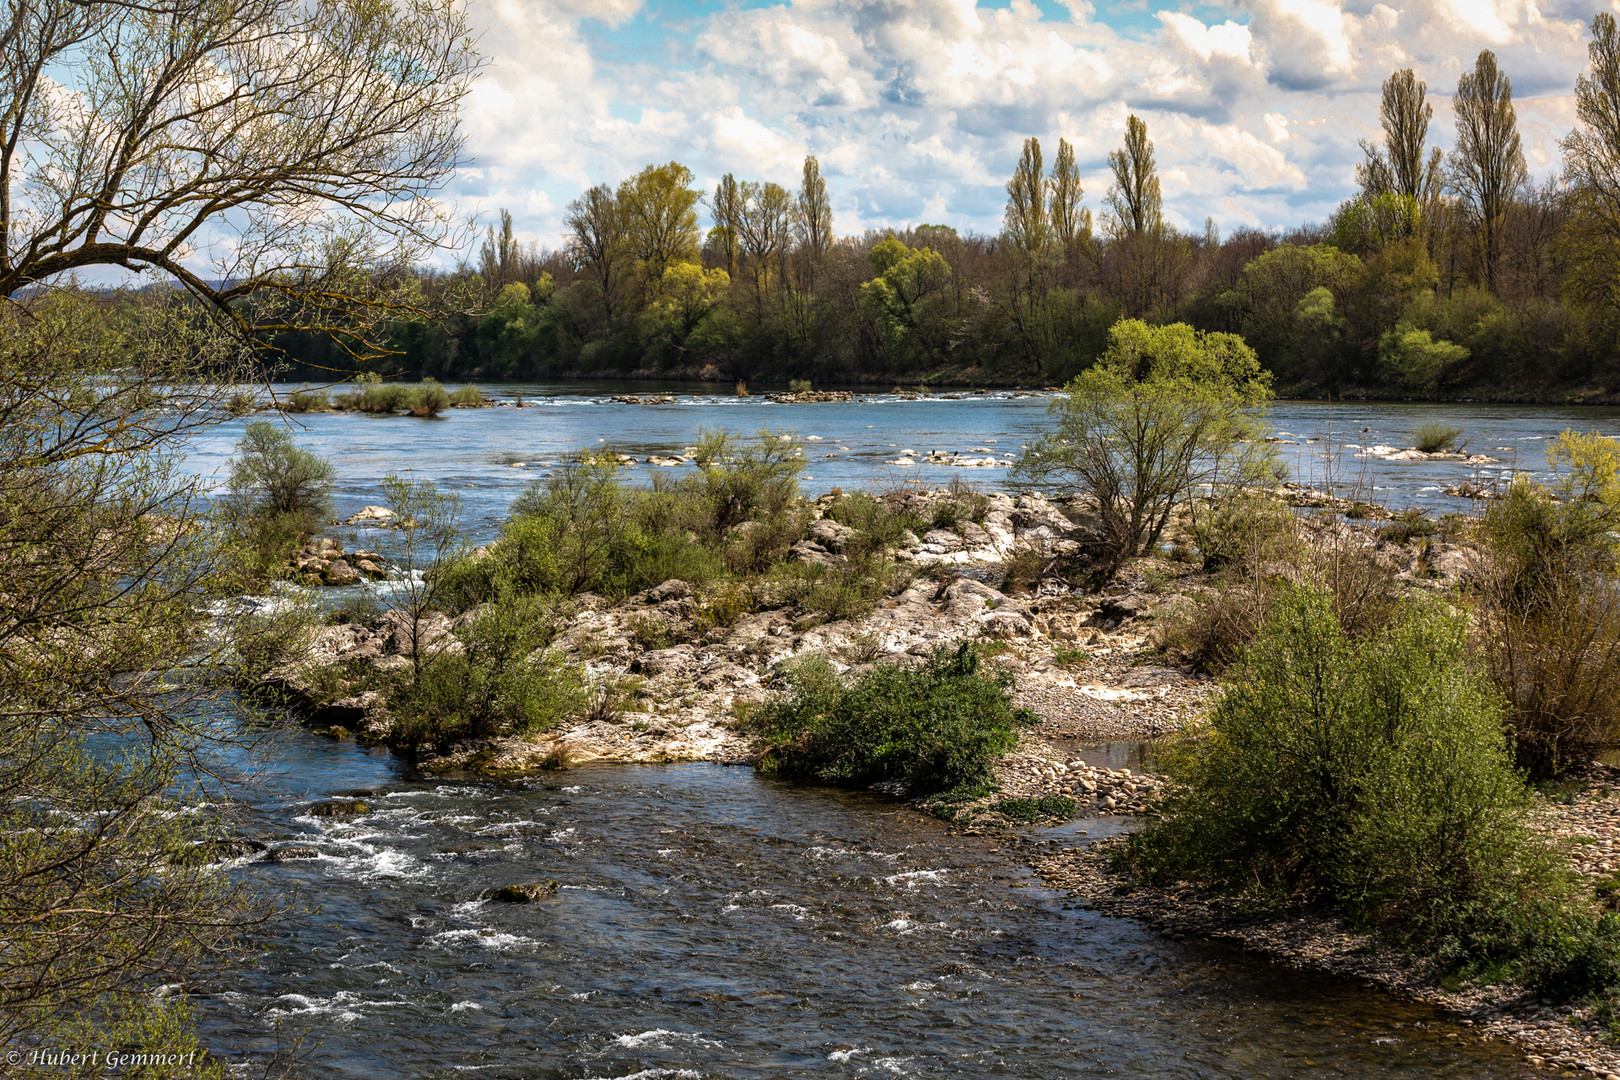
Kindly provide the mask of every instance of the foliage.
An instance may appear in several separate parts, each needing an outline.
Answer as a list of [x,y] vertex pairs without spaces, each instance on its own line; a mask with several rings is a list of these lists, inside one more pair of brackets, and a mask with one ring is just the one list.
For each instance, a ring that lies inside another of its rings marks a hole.
[[1010,821],[1025,824],[1054,819],[1067,820],[1074,816],[1077,808],[1076,801],[1065,796],[1049,795],[1035,798],[1016,798],[1001,800],[991,805],[990,809]]
[[232,462],[224,495],[219,504],[221,517],[232,539],[244,588],[281,573],[300,545],[333,514],[331,496],[337,470],[328,460],[295,444],[289,431],[277,423],[261,420],[247,423]]
[[1073,485],[1095,501],[1104,536],[1095,556],[1098,579],[1110,579],[1124,561],[1156,545],[1176,506],[1200,485],[1254,482],[1273,467],[1268,445],[1253,437],[1256,411],[1270,398],[1269,376],[1260,370],[1256,355],[1234,334],[1203,334],[1182,323],[1157,328],[1131,319],[1114,326],[1107,353],[1071,383],[1053,406],[1055,428],[1032,443],[1019,460],[1018,473],[1039,480]]
[[545,651],[559,630],[556,603],[546,598],[504,592],[479,609],[455,633],[461,649],[444,651],[418,679],[401,678],[387,690],[390,709],[397,718],[395,736],[407,744],[443,746],[458,739],[531,734],[548,730],[583,712],[589,702],[580,670]]
[[759,767],[768,774],[846,786],[864,786],[883,781],[904,780],[912,796],[989,786],[995,761],[1015,745],[1019,728],[1035,722],[1033,714],[1011,707],[1011,675],[986,671],[972,642],[941,647],[921,666],[881,664],[850,680],[840,678],[824,658],[810,657],[788,672],[789,691],[774,698],[749,718],[748,727],[770,747]]
[[1450,342],[1434,341],[1429,331],[1414,328],[1410,322],[1401,321],[1381,338],[1379,345],[1379,374],[1389,386],[1419,391],[1433,391],[1448,369],[1468,359],[1469,349]]
[[1478,591],[1481,646],[1493,678],[1508,701],[1520,764],[1538,774],[1556,773],[1572,762],[1588,759],[1620,741],[1620,599],[1614,576],[1620,560],[1613,533],[1620,522],[1620,486],[1616,485],[1615,468],[1620,456],[1612,439],[1566,432],[1549,450],[1549,462],[1558,472],[1558,499],[1523,478],[1489,508],[1477,531],[1483,563]]
[[1503,705],[1485,678],[1467,662],[1465,620],[1434,603],[1411,602],[1384,631],[1353,641],[1341,627],[1328,593],[1297,589],[1278,599],[1257,638],[1227,677],[1205,733],[1168,759],[1175,784],[1161,820],[1132,838],[1127,858],[1138,871],[1153,877],[1193,877],[1219,889],[1328,900],[1350,919],[1386,928],[1458,961],[1480,962],[1514,951],[1541,896],[1555,897],[1561,888],[1546,851],[1527,828],[1529,798],[1502,733]]
[[1413,432],[1414,447],[1425,453],[1432,453],[1444,451],[1455,451],[1461,449],[1463,430],[1459,427],[1442,422],[1430,421],[1422,424]]

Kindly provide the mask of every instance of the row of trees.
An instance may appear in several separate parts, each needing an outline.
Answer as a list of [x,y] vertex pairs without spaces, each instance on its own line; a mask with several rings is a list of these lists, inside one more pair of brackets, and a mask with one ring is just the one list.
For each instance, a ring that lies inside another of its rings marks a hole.
[[[1165,221],[1161,177],[1146,122],[1133,114],[1108,162],[1111,180],[1094,221],[1070,144],[1063,139],[1048,170],[1037,138],[1027,138],[1008,186],[1003,229],[992,237],[929,224],[838,237],[817,160],[807,157],[798,189],[726,175],[711,193],[698,190],[691,170],[675,162],[650,166],[616,186],[594,186],[568,206],[566,243],[554,251],[520,247],[506,215],[484,242],[477,268],[421,280],[430,296],[470,295],[469,312],[438,321],[406,321],[394,325],[395,368],[443,376],[521,377],[668,372],[717,378],[808,377],[824,381],[907,378],[948,371],[969,382],[1059,381],[1092,363],[1121,316],[1244,334],[1286,391],[1428,393],[1468,388],[1511,393],[1607,384],[1620,373],[1614,346],[1620,338],[1620,46],[1612,15],[1592,19],[1591,68],[1577,81],[1578,125],[1564,142],[1564,175],[1537,187],[1528,180],[1509,80],[1488,50],[1460,77],[1453,103],[1458,139],[1449,154],[1429,144],[1427,86],[1411,69],[1394,72],[1383,86],[1383,145],[1364,144],[1357,193],[1324,222],[1282,233],[1242,229],[1223,239],[1211,220],[1197,233]],[[320,340],[285,341],[293,358],[321,366],[334,355]]]

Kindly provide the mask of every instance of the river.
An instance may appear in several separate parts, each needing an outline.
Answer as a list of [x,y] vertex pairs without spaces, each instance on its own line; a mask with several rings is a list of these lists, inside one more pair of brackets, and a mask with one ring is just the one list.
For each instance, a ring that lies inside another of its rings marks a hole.
[[[522,782],[451,782],[418,776],[389,753],[301,734],[287,738],[256,801],[258,835],[272,845],[313,847],[319,858],[241,867],[267,890],[295,890],[301,909],[262,940],[263,951],[202,999],[204,1044],[249,1060],[302,1033],[307,1077],[694,1078],[878,1077],[1371,1078],[1521,1078],[1539,1075],[1506,1045],[1476,1041],[1458,1022],[1346,982],[1288,972],[1215,945],[1167,940],[1134,923],[1078,909],[1020,868],[1016,846],[991,837],[951,836],[943,825],[882,797],[766,782],[744,768],[714,765],[592,766]],[[545,879],[562,884],[555,898],[521,906],[478,899],[485,888]],[[1031,835],[1031,843],[1075,844],[1120,830],[1119,819],[1091,820]],[[361,791],[372,812],[344,822],[308,815],[311,801]]]
[[[1047,424],[1052,395],[999,391],[983,394],[867,395],[850,402],[775,405],[764,398],[693,392],[691,384],[563,384],[486,384],[484,390],[507,407],[450,410],[437,419],[319,412],[289,418],[299,443],[330,458],[340,470],[339,511],[344,516],[383,497],[378,482],[388,472],[437,482],[462,494],[469,532],[480,541],[493,534],[515,494],[567,454],[587,448],[610,447],[639,459],[629,474],[639,480],[684,470],[646,464],[649,456],[680,454],[706,426],[746,435],[765,429],[794,435],[807,457],[803,486],[813,494],[839,487],[943,486],[956,479],[991,488],[1008,486],[1006,466],[962,467],[928,463],[930,450],[1008,462]],[[1568,427],[1620,436],[1620,409],[1605,407],[1277,402],[1269,413],[1279,456],[1294,478],[1401,509],[1413,505],[1437,513],[1472,510],[1472,502],[1443,493],[1460,482],[1491,483],[1515,469],[1544,470],[1546,440]],[[1494,463],[1470,466],[1453,461],[1390,461],[1358,454],[1366,446],[1411,446],[1413,430],[1427,420],[1461,427],[1469,450],[1495,459]],[[221,483],[244,420],[232,420],[199,437],[192,446],[191,467]],[[672,395],[670,404],[622,404],[611,398],[637,394]],[[917,464],[901,465],[905,449],[917,452]]]
[[[280,1041],[302,1040],[300,1075],[316,1078],[761,1078],[800,1077],[1499,1078],[1542,1076],[1507,1046],[1475,1040],[1463,1024],[1348,982],[1289,972],[1214,944],[1164,939],[1137,924],[1081,910],[1024,871],[1019,843],[950,834],[943,825],[882,797],[776,784],[741,768],[712,765],[592,766],[526,781],[445,781],[420,775],[388,751],[288,732],[249,797],[251,830],[272,847],[311,847],[316,857],[280,863],[255,858],[234,870],[294,902],[246,966],[218,975],[200,1001],[204,1043],[238,1062],[260,1060]],[[527,407],[452,411],[440,420],[321,414],[299,418],[298,440],[336,461],[342,513],[379,500],[378,478],[396,469],[461,491],[474,535],[490,536],[514,494],[569,450],[607,444],[641,458],[682,449],[701,425],[796,431],[808,453],[810,489],[966,479],[996,487],[1004,470],[892,465],[901,449],[1013,454],[1044,422],[1047,398],[1009,394],[908,400],[890,394],[846,404],[782,405],[660,387],[678,395],[673,405],[620,405],[607,400],[625,387],[490,387]],[[1472,447],[1539,468],[1545,439],[1567,426],[1620,433],[1620,411],[1501,407],[1280,404],[1271,419],[1304,478],[1322,478],[1321,448],[1335,441],[1405,445],[1415,423],[1436,418],[1465,427]],[[1343,454],[1389,504],[1452,508],[1438,491],[1474,471],[1441,462],[1380,463]],[[1089,819],[1029,836],[1027,845],[1085,843],[1125,827],[1121,819]],[[193,446],[192,466],[220,476],[242,422],[231,421]],[[561,883],[555,897],[524,906],[479,899],[488,887],[546,879]],[[350,820],[310,816],[312,802],[360,792],[370,811]],[[1098,762],[1135,765],[1140,755],[1124,746],[1092,750]]]

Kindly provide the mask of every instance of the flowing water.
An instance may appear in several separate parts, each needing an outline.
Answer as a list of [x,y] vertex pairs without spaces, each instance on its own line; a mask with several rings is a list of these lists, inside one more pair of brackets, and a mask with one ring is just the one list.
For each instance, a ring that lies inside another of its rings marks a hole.
[[[250,862],[239,870],[269,889],[295,889],[302,911],[275,929],[246,971],[231,972],[202,1003],[205,1044],[249,1060],[304,1032],[306,1077],[719,1078],[854,1077],[1397,1078],[1520,1078],[1540,1075],[1505,1045],[1476,1041],[1465,1026],[1347,982],[1287,972],[1214,945],[1166,940],[1133,922],[1082,911],[1029,875],[1006,839],[950,836],[943,825],[883,798],[765,782],[747,769],[712,765],[590,766],[527,782],[451,782],[418,776],[387,753],[295,734],[284,746],[257,802],[259,835],[273,846],[311,846],[320,857],[291,863]],[[547,879],[561,883],[555,897],[522,906],[478,899],[485,888]],[[1085,820],[1032,836],[1031,843],[1073,845],[1120,829],[1118,820]],[[311,801],[361,791],[372,812],[343,822],[308,815]]]
[[[1008,486],[1006,464],[971,468],[928,463],[932,450],[1007,463],[1047,424],[1052,395],[1005,391],[984,394],[872,395],[837,403],[775,404],[763,398],[695,393],[686,385],[490,384],[485,391],[508,403],[521,399],[525,406],[450,411],[437,419],[349,414],[306,414],[292,418],[298,442],[332,459],[340,471],[339,511],[344,515],[383,498],[378,482],[388,472],[439,482],[463,495],[469,529],[479,540],[490,537],[516,493],[571,451],[608,446],[637,458],[633,480],[685,470],[646,464],[647,457],[680,454],[705,426],[749,435],[762,429],[792,433],[807,456],[803,487],[814,494],[836,487],[942,486],[957,478],[989,488]],[[1620,408],[1279,402],[1269,411],[1280,457],[1293,477],[1397,508],[1420,506],[1432,512],[1471,509],[1470,502],[1443,494],[1461,481],[1490,484],[1514,469],[1545,469],[1545,440],[1570,427],[1620,436]],[[1461,427],[1469,451],[1495,458],[1495,463],[1471,466],[1452,461],[1389,461],[1360,454],[1367,446],[1412,446],[1413,431],[1427,420]],[[244,420],[224,422],[193,445],[192,467],[221,480]],[[671,394],[670,404],[622,404],[611,399],[631,392]],[[905,449],[917,452],[916,464],[901,464]]]
[[[594,766],[523,782],[449,782],[420,776],[391,754],[292,732],[252,800],[256,832],[274,847],[313,847],[313,860],[247,863],[237,871],[297,901],[246,969],[223,974],[202,1003],[205,1043],[241,1061],[264,1056],[280,1041],[303,1038],[303,1075],[315,1078],[748,1078],[763,1077],[1519,1078],[1539,1075],[1512,1049],[1472,1039],[1466,1026],[1347,982],[1287,972],[1215,945],[1165,940],[1134,923],[1081,910],[1031,877],[1008,841],[950,835],[943,825],[876,796],[792,787],[719,765]],[[1008,393],[910,400],[889,394],[838,404],[784,405],[652,386],[678,395],[673,405],[623,405],[608,400],[624,386],[492,386],[527,407],[453,411],[437,421],[333,414],[298,417],[300,441],[336,461],[342,514],[381,500],[378,479],[394,470],[461,491],[471,532],[488,538],[516,492],[572,450],[606,444],[640,457],[680,452],[702,426],[795,431],[809,458],[808,489],[972,480],[991,488],[1005,483],[1005,469],[893,464],[902,449],[955,451],[1007,461],[1042,425],[1049,398]],[[1384,504],[1458,509],[1441,491],[1461,479],[1541,466],[1545,439],[1568,426],[1620,434],[1620,410],[1279,403],[1271,415],[1285,456],[1302,479],[1359,484]],[[1445,462],[1380,462],[1343,445],[1407,444],[1418,422],[1450,421],[1502,464],[1472,469]],[[220,476],[242,422],[231,421],[193,446],[193,467]],[[479,899],[486,888],[547,879],[561,883],[555,897],[523,906]],[[310,816],[312,802],[361,790],[371,812],[346,821]],[[1120,830],[1120,821],[1081,821],[1029,841],[1067,846]],[[1071,747],[1101,765],[1139,767],[1140,749]]]

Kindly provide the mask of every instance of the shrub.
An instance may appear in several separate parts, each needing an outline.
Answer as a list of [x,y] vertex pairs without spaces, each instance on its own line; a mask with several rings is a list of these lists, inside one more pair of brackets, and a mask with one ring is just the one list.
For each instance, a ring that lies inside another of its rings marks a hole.
[[1209,501],[1206,512],[1193,517],[1192,532],[1205,569],[1211,571],[1226,569],[1241,572],[1254,572],[1274,561],[1297,561],[1299,540],[1296,520],[1291,509],[1276,497],[1239,490]]
[[1137,320],[1122,320],[1111,330],[1109,347],[1096,363],[1068,384],[1065,394],[1054,402],[1055,429],[1033,442],[1020,459],[1017,472],[1038,480],[1071,484],[1095,500],[1102,535],[1092,554],[1098,581],[1110,580],[1126,560],[1155,547],[1176,506],[1201,484],[1252,483],[1276,468],[1271,446],[1253,435],[1253,412],[1271,398],[1270,375],[1262,370],[1255,354],[1237,335],[1199,332],[1184,324],[1154,327]]
[[790,380],[789,387],[790,393],[797,395],[810,393],[812,389],[812,385],[810,380],[796,379],[798,380]]
[[1502,732],[1503,702],[1465,657],[1465,620],[1435,603],[1408,603],[1386,629],[1357,643],[1345,634],[1326,591],[1297,588],[1278,598],[1259,636],[1230,673],[1203,736],[1165,759],[1177,783],[1164,806],[1164,819],[1131,838],[1125,859],[1141,873],[1160,878],[1193,878],[1223,889],[1331,902],[1350,919],[1380,926],[1460,963],[1518,954],[1550,912],[1537,897],[1556,897],[1561,886],[1545,849],[1527,829],[1529,798]]
[[1483,562],[1479,596],[1480,644],[1495,682],[1508,701],[1520,765],[1541,776],[1556,773],[1572,762],[1591,758],[1620,739],[1620,595],[1614,575],[1616,556],[1611,531],[1615,523],[1615,508],[1598,499],[1583,499],[1568,484],[1562,500],[1522,479],[1489,507],[1478,531]]
[[226,400],[225,409],[233,416],[241,416],[253,413],[258,407],[257,401],[251,393],[243,392],[235,392]]
[[793,563],[782,566],[771,580],[778,602],[796,605],[809,613],[830,621],[857,618],[868,613],[884,598],[909,586],[913,578],[910,570],[879,554],[871,554],[861,557],[852,557],[834,566]]
[[838,677],[824,657],[803,660],[789,672],[790,692],[773,699],[749,718],[747,727],[769,745],[759,767],[767,773],[846,786],[864,786],[883,781],[904,781],[913,795],[989,787],[995,761],[1016,745],[1019,728],[1036,722],[1033,714],[1010,705],[1011,675],[983,670],[976,646],[965,641],[956,647],[942,646],[921,666],[880,664],[849,682]]
[[842,495],[828,506],[825,514],[829,519],[857,530],[857,534],[845,542],[844,553],[856,558],[879,554],[891,548],[901,546],[906,531],[919,531],[922,526],[920,520],[902,511],[889,499],[875,497],[863,491]]
[[360,388],[337,398],[334,403],[340,408],[374,414],[388,414],[411,406],[412,391],[405,386],[391,383],[386,384],[373,380],[358,380],[361,384]]
[[1461,450],[1463,430],[1459,427],[1441,422],[1424,422],[1413,432],[1414,445],[1416,449],[1425,453]]
[[743,521],[784,512],[798,495],[797,477],[804,467],[804,459],[787,436],[761,429],[753,440],[746,440],[722,431],[701,430],[694,459],[699,471],[691,486],[706,506],[709,532],[721,536]]
[[407,405],[413,415],[420,417],[435,417],[450,405],[450,396],[438,382],[431,378],[425,378],[419,386],[410,392]]
[[336,476],[335,466],[320,456],[296,445],[288,431],[269,420],[248,422],[232,461],[221,509],[238,548],[259,561],[259,572],[286,561],[321,522],[332,516],[331,495]]
[[455,634],[463,649],[439,651],[414,677],[402,670],[387,691],[389,705],[397,720],[395,734],[405,743],[442,745],[463,737],[483,738],[508,734],[524,735],[551,729],[585,710],[589,699],[580,671],[545,651],[559,629],[556,604],[544,598],[504,593],[483,608]]
[[305,413],[326,410],[330,404],[329,396],[325,390],[311,390],[306,387],[289,394],[282,405],[283,411],[290,413]]
[[959,478],[954,478],[946,491],[946,497],[935,501],[932,506],[931,528],[957,531],[968,521],[982,525],[990,503],[989,498]]
[[454,407],[478,407],[484,405],[488,399],[479,387],[472,384],[468,384],[454,391],[449,394],[449,404]]
[[1410,322],[1403,320],[1380,338],[1378,346],[1378,375],[1386,384],[1403,389],[1420,392],[1434,389],[1446,372],[1468,358],[1470,353],[1467,348],[1445,340],[1435,341],[1428,330],[1416,329]]
[[1378,541],[1405,545],[1412,540],[1431,537],[1440,532],[1440,524],[1424,516],[1421,510],[1410,509],[1395,517],[1390,524],[1380,528],[1376,534]]

